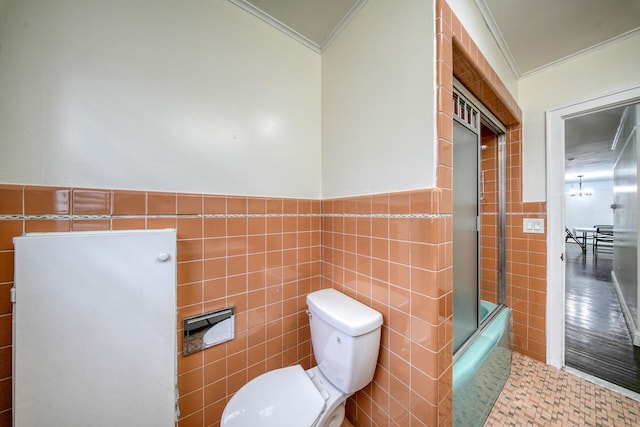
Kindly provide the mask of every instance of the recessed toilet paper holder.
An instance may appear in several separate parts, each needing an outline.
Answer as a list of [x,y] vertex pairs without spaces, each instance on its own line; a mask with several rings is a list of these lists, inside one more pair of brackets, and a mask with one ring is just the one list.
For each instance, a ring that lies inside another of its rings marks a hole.
[[235,308],[231,306],[211,312],[186,318],[183,319],[183,354],[187,355],[230,340],[234,338],[234,316]]

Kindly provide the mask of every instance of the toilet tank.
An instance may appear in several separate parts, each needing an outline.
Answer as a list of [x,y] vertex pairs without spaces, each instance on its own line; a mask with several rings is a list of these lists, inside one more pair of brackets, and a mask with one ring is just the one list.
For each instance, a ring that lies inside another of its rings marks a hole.
[[306,299],[308,307],[312,344],[315,358],[322,373],[331,383],[345,393],[350,394],[356,392],[372,381],[377,361],[380,344],[380,335],[383,319],[379,312],[333,289],[324,289],[309,294]]

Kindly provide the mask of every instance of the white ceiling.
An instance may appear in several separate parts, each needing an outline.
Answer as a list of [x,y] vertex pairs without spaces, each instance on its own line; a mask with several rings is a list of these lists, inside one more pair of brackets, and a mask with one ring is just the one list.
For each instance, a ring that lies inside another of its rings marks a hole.
[[[544,69],[620,40],[640,33],[640,0],[475,0],[488,26],[514,73],[518,78]],[[565,176],[567,181],[577,181],[577,175],[584,175],[584,181],[611,177],[615,156],[611,148],[624,108],[619,107],[605,111],[597,112],[565,121]]]
[[[619,40],[640,33],[640,0],[474,0],[492,34],[514,73],[518,78],[544,69]],[[239,6],[294,38],[320,54],[357,13],[367,0],[228,0]],[[613,162],[611,147],[622,112],[622,107],[566,120],[565,150],[566,159],[573,158],[565,163],[567,177],[585,174],[585,180],[611,169]]]
[[[640,33],[640,0],[474,0],[484,19],[516,76],[520,77],[626,37]],[[366,0],[229,0],[232,2],[300,41],[320,53],[351,19],[366,2]]]
[[497,42],[503,51],[515,74],[519,77],[570,58],[603,45],[640,32],[640,0],[475,0]]

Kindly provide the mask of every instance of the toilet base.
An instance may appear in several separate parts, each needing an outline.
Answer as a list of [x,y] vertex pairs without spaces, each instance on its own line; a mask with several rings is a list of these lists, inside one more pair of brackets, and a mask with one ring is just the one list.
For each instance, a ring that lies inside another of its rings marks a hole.
[[345,394],[330,383],[324,376],[318,367],[316,366],[306,371],[306,372],[314,383],[318,390],[327,392],[329,396],[325,403],[327,408],[322,413],[313,427],[341,427],[343,421],[345,417],[345,405],[347,398],[352,394]]
[[343,401],[333,412],[326,420],[324,425],[318,424],[318,427],[341,427],[345,417],[345,401]]

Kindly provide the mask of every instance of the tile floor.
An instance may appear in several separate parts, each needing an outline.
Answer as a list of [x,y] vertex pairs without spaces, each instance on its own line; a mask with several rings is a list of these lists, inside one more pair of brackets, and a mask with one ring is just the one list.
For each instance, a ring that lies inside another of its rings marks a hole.
[[[484,426],[488,427],[501,426],[603,426],[640,426],[640,402],[593,383],[514,352],[511,373]],[[353,427],[346,418],[341,427]]]
[[514,352],[513,356],[512,371],[503,390],[484,426],[640,426],[640,402],[588,381],[544,364]]

